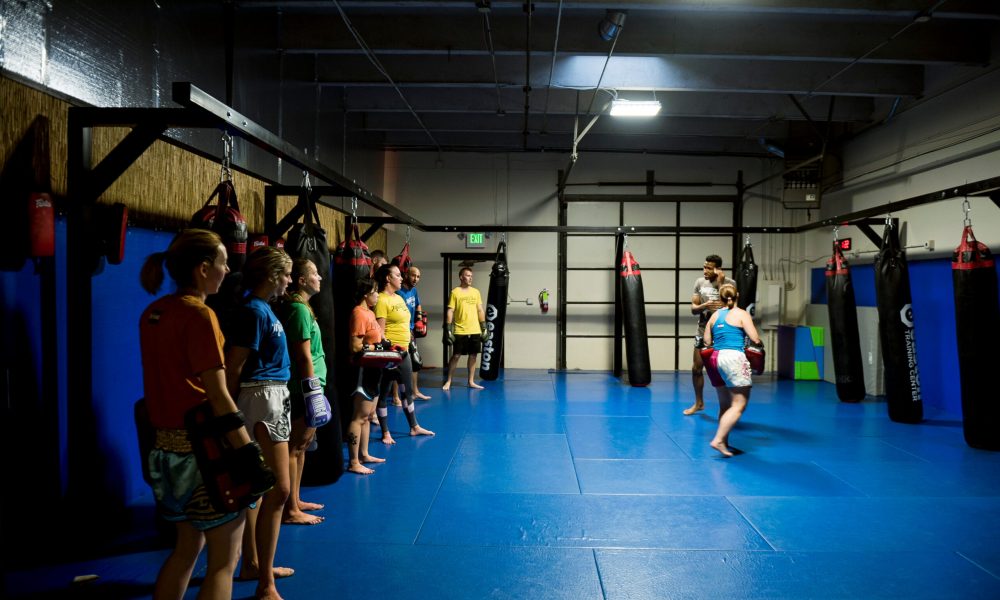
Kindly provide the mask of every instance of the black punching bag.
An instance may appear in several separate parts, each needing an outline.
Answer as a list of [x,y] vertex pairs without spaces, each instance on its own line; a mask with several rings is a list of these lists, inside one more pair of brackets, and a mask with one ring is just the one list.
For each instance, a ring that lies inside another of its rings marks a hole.
[[891,420],[903,423],[918,423],[924,418],[918,371],[910,284],[905,253],[901,246],[896,228],[888,222],[884,231],[881,247],[875,261],[875,286],[879,317],[879,327],[885,373],[885,382],[889,416]]
[[860,402],[866,396],[855,295],[851,280],[849,264],[837,243],[833,244],[833,256],[828,260],[825,273],[830,327],[830,338],[837,393],[840,400],[846,402]]
[[362,241],[357,224],[352,221],[345,232],[346,238],[336,249],[333,259],[334,265],[332,287],[334,291],[334,302],[336,369],[335,383],[339,397],[345,399],[340,405],[342,426],[346,428],[353,418],[353,400],[347,400],[352,398],[357,382],[351,380],[352,368],[349,361],[351,355],[349,330],[351,314],[355,305],[354,297],[357,281],[371,276],[371,259],[367,245]]
[[747,311],[751,316],[755,316],[755,304],[757,289],[758,267],[754,261],[752,249],[748,237],[740,256],[734,277],[739,295],[737,303],[738,307]]
[[[291,258],[306,258],[314,263],[321,278],[320,291],[311,297],[310,304],[319,326],[327,370],[325,393],[331,405],[331,421],[317,429],[317,449],[309,454],[309,460],[304,463],[303,480],[312,485],[328,484],[337,481],[344,471],[342,448],[343,439],[338,404],[343,401],[351,404],[350,398],[338,394],[335,383],[336,373],[335,325],[330,253],[326,232],[320,225],[315,203],[306,192],[299,195],[299,203],[304,213],[304,222],[293,225],[288,235],[284,248]],[[301,396],[293,399],[301,402]]]
[[494,264],[492,268],[485,309],[486,327],[489,335],[483,344],[480,368],[480,377],[485,380],[496,380],[499,374],[502,362],[503,340],[508,291],[509,273],[505,252],[506,246],[505,242],[500,242]]
[[651,382],[650,364],[643,289],[640,268],[630,251],[625,250],[621,261],[619,282],[622,302],[629,385],[642,388]]
[[1000,337],[1000,300],[998,296],[998,282],[994,259],[989,248],[975,239],[971,225],[965,225],[962,241],[953,255],[952,268],[955,305],[958,358],[961,384],[961,395],[965,441],[974,448],[1000,451],[1000,409],[993,375],[996,368],[995,343]]

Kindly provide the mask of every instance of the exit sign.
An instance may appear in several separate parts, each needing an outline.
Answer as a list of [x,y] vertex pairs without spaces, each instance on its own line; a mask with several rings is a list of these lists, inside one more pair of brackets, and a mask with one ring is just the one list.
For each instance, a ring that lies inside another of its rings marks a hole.
[[471,232],[466,234],[465,239],[466,242],[465,247],[468,249],[480,249],[485,248],[485,232]]

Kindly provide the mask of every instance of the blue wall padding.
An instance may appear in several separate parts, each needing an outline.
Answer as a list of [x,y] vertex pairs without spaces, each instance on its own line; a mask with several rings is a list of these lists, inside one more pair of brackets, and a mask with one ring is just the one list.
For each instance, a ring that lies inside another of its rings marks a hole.
[[[916,333],[917,357],[923,404],[950,418],[961,418],[961,397],[958,379],[957,342],[955,327],[954,300],[950,257],[927,260],[913,260],[909,257],[912,300]],[[876,306],[874,290],[874,270],[871,264],[850,267],[858,306]],[[816,268],[811,271],[812,303],[826,304],[825,281],[825,268]],[[1000,275],[1000,261],[996,267]]]
[[151,296],[142,289],[139,282],[139,274],[146,257],[151,253],[166,250],[175,232],[158,232],[130,227],[127,233],[125,259],[121,265],[108,265],[92,279],[93,317],[93,372],[94,408],[97,423],[99,446],[107,461],[106,486],[128,505],[151,495],[151,491],[142,479],[133,416],[133,403],[143,395],[141,356],[138,337],[138,324],[142,311],[156,297],[175,290],[168,276],[158,296]]

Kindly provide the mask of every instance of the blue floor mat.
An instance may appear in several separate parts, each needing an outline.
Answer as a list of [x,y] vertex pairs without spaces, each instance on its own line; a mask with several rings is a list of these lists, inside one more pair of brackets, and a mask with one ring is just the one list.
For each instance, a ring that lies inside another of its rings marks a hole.
[[[415,404],[420,423],[438,434],[434,437],[410,437],[402,409],[390,407],[390,429],[398,444],[382,446],[378,427],[372,428],[371,454],[388,459],[367,476],[347,473],[334,485],[302,488],[303,499],[324,503],[325,522],[312,526],[284,526],[279,537],[277,563],[296,568],[295,576],[277,582],[285,598],[474,599],[478,598],[577,599],[747,598],[773,600],[811,598],[1000,598],[1000,453],[972,450],[963,441],[961,423],[948,415],[932,415],[918,426],[890,422],[884,402],[841,403],[830,383],[759,379],[753,389],[748,408],[729,441],[744,453],[726,460],[708,445],[716,429],[718,408],[713,389],[706,389],[706,410],[692,417],[681,414],[694,400],[689,373],[655,373],[648,388],[631,388],[604,372],[507,371],[483,390],[470,390],[460,369],[453,390],[442,392],[439,374],[423,374],[421,387],[433,400]],[[150,598],[155,577],[167,553],[166,549],[110,555],[5,573],[3,593],[9,598]],[[205,567],[202,556],[186,598],[194,599]],[[251,598],[255,583],[238,582],[233,597]],[[98,579],[73,586],[73,576],[91,574]]]

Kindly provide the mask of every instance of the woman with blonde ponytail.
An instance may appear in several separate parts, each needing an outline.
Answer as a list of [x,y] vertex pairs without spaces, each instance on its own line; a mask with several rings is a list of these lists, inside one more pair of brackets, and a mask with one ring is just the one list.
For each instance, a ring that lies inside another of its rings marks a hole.
[[282,523],[311,525],[320,523],[325,519],[321,516],[309,515],[304,512],[324,509],[322,504],[302,501],[300,494],[306,451],[316,435],[316,427],[309,424],[306,418],[306,397],[304,391],[315,379],[318,389],[326,387],[327,368],[321,333],[316,317],[309,303],[310,298],[321,291],[322,279],[315,264],[307,258],[295,258],[292,263],[291,280],[284,295],[274,302],[274,310],[284,328],[291,368],[291,375],[289,382],[291,427],[289,445],[290,494],[284,508]]
[[713,314],[706,326],[704,339],[706,345],[712,345],[717,354],[716,365],[724,385],[716,387],[720,405],[718,429],[710,445],[726,457],[735,455],[729,447],[728,435],[747,407],[752,384],[750,365],[744,353],[746,337],[756,344],[760,344],[760,339],[750,314],[737,306],[738,292],[734,285],[727,283],[720,287],[720,300],[724,306]]

